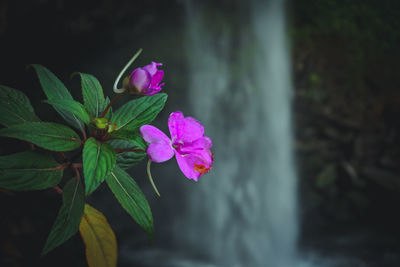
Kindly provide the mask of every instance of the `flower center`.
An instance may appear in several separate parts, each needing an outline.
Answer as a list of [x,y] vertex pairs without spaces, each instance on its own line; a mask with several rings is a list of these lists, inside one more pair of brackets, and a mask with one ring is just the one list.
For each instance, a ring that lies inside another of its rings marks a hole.
[[184,142],[180,140],[178,141],[176,141],[176,137],[173,137],[171,143],[172,143],[172,147],[176,150],[179,151],[182,149],[180,148],[184,146]]

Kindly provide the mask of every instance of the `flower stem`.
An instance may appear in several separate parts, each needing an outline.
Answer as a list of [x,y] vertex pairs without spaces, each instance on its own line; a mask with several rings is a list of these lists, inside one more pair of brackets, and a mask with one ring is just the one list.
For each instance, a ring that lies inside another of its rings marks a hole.
[[158,196],[161,197],[161,196],[156,186],[155,185],[153,180],[152,177],[150,170],[150,166],[152,161],[149,158],[147,165],[147,171],[148,177],[150,181],[153,188]]
[[113,89],[115,93],[122,93],[126,91],[126,88],[117,89],[119,88],[117,88],[119,81],[120,80],[122,76],[129,67],[136,59],[140,54],[142,51],[142,49],[139,49],[136,53],[125,66],[121,71],[117,77],[114,83]]

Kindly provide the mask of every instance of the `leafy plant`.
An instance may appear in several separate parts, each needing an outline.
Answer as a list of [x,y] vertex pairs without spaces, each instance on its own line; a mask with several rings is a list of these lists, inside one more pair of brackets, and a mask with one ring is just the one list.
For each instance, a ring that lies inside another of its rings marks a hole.
[[[4,190],[21,191],[52,189],[62,196],[63,203],[42,251],[43,255],[64,243],[79,231],[85,244],[88,266],[117,266],[117,243],[116,238],[105,217],[101,212],[86,204],[86,198],[92,194],[104,180],[120,204],[139,226],[153,239],[154,225],[150,207],[143,193],[134,180],[125,170],[130,168],[145,158],[149,142],[152,147],[155,139],[147,140],[139,130],[153,121],[164,106],[167,99],[166,93],[160,93],[164,72],[157,68],[163,64],[153,62],[146,66],[136,69],[124,80],[122,89],[117,88],[118,82],[125,71],[141,53],[140,49],[119,74],[114,85],[114,91],[118,94],[111,100],[105,97],[100,83],[93,75],[80,73],[83,100],[83,104],[75,100],[62,82],[49,69],[37,64],[31,65],[36,72],[47,99],[43,102],[51,105],[70,126],[49,122],[43,122],[35,113],[27,96],[20,91],[4,86],[0,86],[0,123],[5,127],[0,130],[0,136],[17,139],[28,142],[31,146],[31,150],[0,157],[0,188]],[[190,131],[185,133],[187,143],[184,148],[193,147],[195,151],[188,153],[186,170],[193,162],[192,171],[201,170],[193,176],[195,180],[206,172],[198,167],[205,162],[209,171],[212,161],[211,140],[207,141],[207,147],[202,146],[204,129],[198,134],[196,129],[203,126],[192,118],[183,116],[176,124],[181,124],[180,131]],[[121,96],[135,95],[139,97],[129,101],[117,110],[112,111],[111,107]],[[164,149],[168,151],[174,149],[178,152],[178,146],[183,146],[183,140],[175,146],[170,142],[168,147],[155,151],[162,154]],[[75,177],[69,178],[63,176],[66,169],[71,169]],[[197,134],[191,139],[189,138],[194,126]],[[151,178],[149,160],[148,171],[152,184],[158,193]],[[186,156],[180,151],[180,158]]]

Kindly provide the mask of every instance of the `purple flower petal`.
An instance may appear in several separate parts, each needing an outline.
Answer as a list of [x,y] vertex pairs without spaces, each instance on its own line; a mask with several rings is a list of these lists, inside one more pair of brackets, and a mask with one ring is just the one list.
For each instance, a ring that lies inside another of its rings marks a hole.
[[191,145],[192,147],[196,147],[196,148],[200,147],[204,149],[210,149],[212,146],[212,142],[210,138],[206,136],[204,136],[192,142]]
[[170,114],[168,122],[168,125],[172,140],[180,139],[180,135],[177,135],[183,132],[184,124],[184,117],[182,112],[178,111],[177,111]]
[[176,143],[182,142],[180,143],[192,142],[204,136],[204,128],[202,124],[192,117],[188,117],[184,118],[182,112],[178,111],[171,114],[168,121],[169,127],[170,132],[172,140],[178,142]]
[[158,66],[162,66],[164,64],[160,63],[152,62],[151,63],[143,67],[143,69],[149,72],[151,76],[155,75],[158,70],[157,68]]
[[200,173],[197,172],[196,173],[194,169],[195,161],[192,156],[182,155],[176,152],[175,155],[178,165],[181,170],[186,177],[193,180],[197,181],[199,176],[200,176]]
[[177,152],[175,152],[175,156],[179,167],[186,177],[193,180],[197,181],[199,177],[208,172],[211,168],[212,167],[210,163],[206,162],[204,162],[202,158],[198,155],[194,154],[181,154]]
[[[175,144],[176,149],[179,153],[184,154],[194,154],[198,153],[202,154],[203,152],[208,153],[210,153],[210,148],[212,147],[212,143],[209,137],[204,136],[204,137],[198,139],[192,142],[188,142],[183,144]],[[205,158],[206,163],[207,161],[213,161],[209,159],[210,157],[206,155]]]
[[153,77],[152,78],[149,88],[145,91],[144,90],[144,95],[150,96],[156,94],[161,91],[162,87],[165,83],[160,84],[160,83],[162,80],[164,75],[164,71],[157,71]]
[[167,135],[165,135],[162,131],[155,127],[151,125],[144,125],[140,128],[140,132],[144,140],[148,143],[159,143],[159,142],[171,144],[169,143],[171,142]]
[[140,92],[144,91],[148,89],[151,83],[151,76],[149,72],[141,68],[137,68],[131,73],[130,80],[130,84],[132,85]]
[[204,136],[204,128],[202,124],[195,119],[191,117],[186,117],[184,121],[184,126],[183,130],[180,134],[180,138],[184,143],[188,142],[192,142]]
[[147,96],[151,96],[156,94],[161,91],[161,88],[150,88],[148,89],[147,89],[145,93],[143,95]]
[[174,154],[174,151],[170,144],[162,141],[163,142],[155,143],[151,143],[148,147],[146,152],[151,160],[158,163],[166,161],[172,158]]
[[156,72],[152,77],[151,83],[150,86],[152,88],[160,88],[161,90],[161,86],[159,85],[162,80],[164,76],[164,71],[160,70]]

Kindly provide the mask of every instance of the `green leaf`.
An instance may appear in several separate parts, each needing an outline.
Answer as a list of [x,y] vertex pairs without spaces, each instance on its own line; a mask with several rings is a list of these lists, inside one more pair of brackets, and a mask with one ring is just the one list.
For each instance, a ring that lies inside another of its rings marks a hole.
[[0,130],[0,136],[2,136],[20,139],[21,140],[30,142],[38,146],[49,150],[56,151],[70,151],[78,148],[81,144],[79,137],[73,130],[66,126],[60,124],[44,122],[27,122],[27,123],[16,125],[11,126],[8,128],[4,128]]
[[40,190],[52,187],[58,184],[62,178],[63,170],[59,168],[59,164],[49,155],[36,151],[27,151],[5,156],[0,156],[0,188],[8,190],[17,191]]
[[[39,78],[42,87],[45,94],[50,101],[57,100],[73,100],[73,98],[68,90],[65,86],[53,73],[43,66],[36,64],[32,64]],[[84,128],[83,124],[77,116],[69,112],[62,109],[56,107],[55,110],[72,126],[82,131]]]
[[44,102],[51,104],[54,107],[58,109],[63,110],[72,114],[73,114],[80,119],[87,125],[91,122],[91,118],[88,112],[85,107],[80,103],[76,101],[72,100],[61,99],[59,100],[48,100]]
[[30,102],[28,98],[25,94],[20,91],[13,89],[9,87],[0,85],[0,123],[6,127],[30,121],[41,121],[35,114]]
[[117,257],[118,253],[117,248],[117,243],[115,235],[104,215],[99,211],[87,204],[85,204],[83,217],[79,227],[79,231],[85,244],[86,250],[86,256],[89,267],[117,267]]
[[141,161],[146,157],[146,150],[147,146],[146,144],[140,135],[135,133],[131,133],[128,140],[122,140],[114,139],[107,142],[115,149],[140,149],[144,152],[135,152],[131,151],[125,152],[117,152],[117,159],[116,161],[118,166],[123,169],[127,169],[132,167]]
[[83,187],[81,181],[74,178],[67,183],[63,189],[63,204],[58,214],[42,252],[42,256],[66,241],[71,237],[78,231],[82,216],[84,210],[85,198]]
[[92,76],[93,75],[83,73],[79,73],[81,77],[81,84],[84,103],[91,115],[95,117],[99,117],[103,111],[105,107],[105,100],[102,87],[96,77]]
[[108,144],[99,142],[94,137],[90,137],[85,143],[83,151],[83,167],[85,182],[86,190],[86,195],[88,195],[94,191],[104,180],[114,167],[116,163],[116,154],[112,147]]
[[155,119],[158,114],[163,108],[167,99],[167,94],[162,93],[151,96],[144,96],[138,99],[132,100],[125,104],[120,108],[113,114],[112,122],[117,124],[117,130],[134,130],[138,129],[142,125],[148,124]]
[[134,180],[123,170],[117,166],[116,166],[106,178],[106,181],[109,187],[121,205],[128,213],[146,232],[151,238],[154,233],[154,229],[153,218],[151,212],[150,207],[144,195]]
[[124,140],[129,141],[133,138],[131,137],[138,135],[136,132],[138,131],[132,131],[118,130],[120,131],[115,131],[109,134],[109,139],[120,139]]

